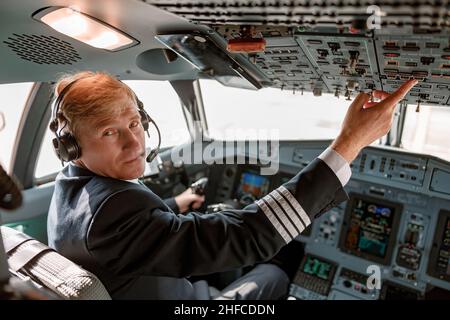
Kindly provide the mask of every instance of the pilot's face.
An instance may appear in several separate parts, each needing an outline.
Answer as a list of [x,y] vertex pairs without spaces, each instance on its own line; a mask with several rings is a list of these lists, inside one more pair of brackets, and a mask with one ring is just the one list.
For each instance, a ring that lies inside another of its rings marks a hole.
[[127,98],[117,102],[127,104],[120,116],[114,119],[98,124],[88,122],[80,124],[77,139],[82,150],[80,159],[74,162],[85,167],[96,174],[108,177],[127,180],[137,178],[143,174],[145,167],[145,144],[144,131],[140,119],[140,115],[134,102]]

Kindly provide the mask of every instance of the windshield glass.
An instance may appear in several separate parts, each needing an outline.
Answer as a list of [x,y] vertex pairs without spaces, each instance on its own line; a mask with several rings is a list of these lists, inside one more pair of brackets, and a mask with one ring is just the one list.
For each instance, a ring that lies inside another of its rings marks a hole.
[[402,144],[405,149],[420,153],[430,154],[441,158],[450,161],[450,108],[446,107],[428,106],[423,106],[420,108],[420,112],[416,112],[416,106],[412,105],[408,106],[405,120],[405,124],[402,141]]
[[0,126],[4,128],[0,133],[0,143],[1,149],[0,158],[0,162],[4,167],[5,170],[9,170],[10,168],[12,154],[14,145],[16,141],[19,124],[30,92],[33,86],[33,83],[17,83],[13,84],[0,84],[0,94],[2,97],[2,101],[0,104],[0,113],[3,114]]
[[210,137],[222,140],[232,140],[234,131],[245,131],[249,133],[246,139],[257,139],[260,132],[265,131],[278,131],[280,140],[295,140],[328,139],[333,138],[338,134],[340,126],[350,102],[343,97],[338,98],[328,94],[317,98],[310,92],[301,93],[271,88],[265,88],[258,91],[225,87],[214,81],[205,80],[200,82]]

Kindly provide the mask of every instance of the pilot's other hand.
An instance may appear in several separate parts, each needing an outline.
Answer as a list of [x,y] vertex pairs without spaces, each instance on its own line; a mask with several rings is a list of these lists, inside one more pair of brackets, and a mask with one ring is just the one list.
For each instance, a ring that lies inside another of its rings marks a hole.
[[374,90],[373,97],[381,99],[378,103],[369,101],[370,97],[367,93],[360,93],[353,101],[348,110],[342,125],[340,133],[331,146],[335,150],[350,163],[356,158],[361,149],[375,141],[388,133],[391,127],[395,108],[398,103],[403,99],[413,86],[417,84],[417,80],[413,79],[407,81],[394,92],[390,94],[382,91]]
[[190,207],[190,205],[192,209],[196,209],[200,208],[202,204],[205,200],[205,196],[201,196],[194,193],[190,187],[183,192],[177,196],[175,197],[175,201],[179,209],[179,212],[182,213],[189,211]]

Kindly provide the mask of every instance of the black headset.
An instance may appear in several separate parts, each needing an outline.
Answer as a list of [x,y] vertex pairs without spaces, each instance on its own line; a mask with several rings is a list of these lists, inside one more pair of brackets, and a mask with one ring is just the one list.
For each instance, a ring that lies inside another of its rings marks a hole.
[[[58,96],[55,102],[51,121],[49,125],[50,130],[55,133],[56,137],[52,141],[54,150],[57,156],[63,163],[73,161],[81,157],[81,149],[75,138],[71,133],[67,132],[61,135],[61,132],[67,124],[67,119],[63,127],[58,130],[59,124],[58,118],[59,114],[59,110],[64,97],[72,86],[78,81],[86,78],[81,78],[71,82],[66,86],[64,88]],[[145,132],[150,138],[148,131],[150,123],[152,123],[156,129],[158,134],[158,144],[156,148],[151,150],[146,159],[147,162],[152,162],[159,152],[159,150],[161,143],[161,136],[160,131],[154,120],[151,118],[145,110],[142,101],[140,101],[132,89],[141,119],[141,123]]]

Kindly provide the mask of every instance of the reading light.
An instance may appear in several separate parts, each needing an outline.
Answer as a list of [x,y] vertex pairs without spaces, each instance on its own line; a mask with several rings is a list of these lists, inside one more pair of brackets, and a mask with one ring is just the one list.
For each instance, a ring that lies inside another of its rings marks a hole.
[[116,51],[130,47],[139,43],[138,41],[109,25],[74,9],[66,7],[51,7],[40,11],[33,15],[33,18],[46,24],[55,30],[68,36],[94,47],[112,51]]

